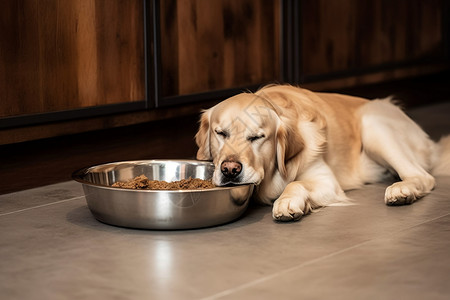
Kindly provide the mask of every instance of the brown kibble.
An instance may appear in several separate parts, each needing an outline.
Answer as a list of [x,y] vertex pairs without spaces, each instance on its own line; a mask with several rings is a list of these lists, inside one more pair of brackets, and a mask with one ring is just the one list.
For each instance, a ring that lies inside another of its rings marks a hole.
[[112,187],[116,187],[128,189],[137,189],[160,190],[188,190],[209,189],[215,187],[211,180],[206,180],[195,178],[183,179],[179,181],[167,182],[166,181],[150,180],[144,175],[140,175],[131,180],[127,181],[120,181],[113,184]]

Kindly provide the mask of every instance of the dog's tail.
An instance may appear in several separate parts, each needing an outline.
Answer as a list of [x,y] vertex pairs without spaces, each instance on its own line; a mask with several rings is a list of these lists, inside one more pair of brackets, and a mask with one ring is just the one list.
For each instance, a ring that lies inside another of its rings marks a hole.
[[450,135],[449,135],[442,137],[438,143],[436,145],[436,151],[437,157],[431,172],[433,176],[440,176],[438,175],[446,176],[450,176]]

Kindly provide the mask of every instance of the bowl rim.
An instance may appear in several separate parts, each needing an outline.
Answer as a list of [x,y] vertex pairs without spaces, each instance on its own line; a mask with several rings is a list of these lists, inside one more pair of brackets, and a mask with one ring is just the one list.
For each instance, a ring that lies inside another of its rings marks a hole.
[[150,159],[146,160],[143,160],[131,160],[111,162],[100,164],[82,168],[77,170],[72,173],[71,178],[79,183],[104,189],[119,191],[130,192],[160,193],[186,193],[201,192],[199,193],[212,192],[222,190],[227,190],[255,185],[254,183],[250,183],[222,186],[212,188],[204,189],[191,189],[169,190],[136,189],[130,189],[126,188],[114,187],[108,185],[93,183],[82,178],[88,173],[90,169],[103,166],[119,164],[124,163],[122,164],[130,163],[128,164],[160,162],[158,163],[171,162],[182,162],[196,164],[214,164],[210,161],[204,161],[189,159]]

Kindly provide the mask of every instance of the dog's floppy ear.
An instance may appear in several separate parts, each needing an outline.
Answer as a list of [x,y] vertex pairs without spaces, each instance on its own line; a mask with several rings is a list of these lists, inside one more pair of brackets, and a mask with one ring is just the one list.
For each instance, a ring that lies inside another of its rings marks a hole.
[[197,160],[212,160],[210,145],[210,119],[211,109],[204,111],[203,112],[200,119],[200,124],[199,129],[195,137],[196,144],[199,148],[197,152]]
[[277,153],[276,157],[277,161],[277,166],[279,171],[283,177],[287,177],[286,163],[291,159],[297,155],[303,150],[305,145],[303,139],[298,132],[294,129],[292,125],[286,124],[280,120],[280,123],[277,130],[276,141],[277,139]]

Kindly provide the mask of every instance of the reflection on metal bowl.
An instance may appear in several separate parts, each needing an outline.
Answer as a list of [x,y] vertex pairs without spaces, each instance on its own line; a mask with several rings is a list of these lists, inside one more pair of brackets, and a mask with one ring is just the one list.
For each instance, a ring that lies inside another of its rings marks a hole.
[[72,178],[82,184],[89,209],[97,220],[108,224],[133,228],[170,230],[175,229],[188,229],[212,226],[226,223],[234,220],[241,216],[248,206],[249,199],[253,191],[253,185],[244,185],[198,190],[143,190],[127,189],[111,187],[112,184],[118,181],[126,181],[142,174],[153,180],[176,181],[189,178],[211,179],[215,166],[210,162],[191,160],[142,160],[140,161],[128,161],[104,164],[82,169],[73,173]]

